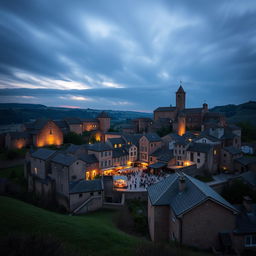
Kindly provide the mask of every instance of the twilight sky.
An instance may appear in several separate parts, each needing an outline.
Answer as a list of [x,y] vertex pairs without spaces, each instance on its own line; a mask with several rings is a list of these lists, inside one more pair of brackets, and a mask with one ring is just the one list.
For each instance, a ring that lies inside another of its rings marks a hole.
[[187,107],[199,107],[205,100],[210,107],[232,103],[236,104],[255,99],[256,89],[256,0],[207,0],[154,0],[71,0],[0,0],[0,102],[40,103],[50,106],[64,106],[88,108],[145,111],[150,112],[158,106],[175,105],[175,93],[181,79],[187,95]]

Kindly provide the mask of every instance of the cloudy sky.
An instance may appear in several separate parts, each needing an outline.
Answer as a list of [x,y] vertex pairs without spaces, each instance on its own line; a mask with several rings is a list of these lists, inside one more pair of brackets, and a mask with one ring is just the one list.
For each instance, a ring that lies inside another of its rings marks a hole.
[[149,0],[80,0],[0,0],[0,102],[15,102],[38,103],[50,106],[63,106],[87,108],[145,111],[149,112],[159,106],[175,105],[174,94],[181,80],[187,95],[187,107],[199,107],[205,100],[211,107],[231,103],[237,104],[256,99],[256,0],[218,0],[214,1],[198,0],[157,0],[153,1]]

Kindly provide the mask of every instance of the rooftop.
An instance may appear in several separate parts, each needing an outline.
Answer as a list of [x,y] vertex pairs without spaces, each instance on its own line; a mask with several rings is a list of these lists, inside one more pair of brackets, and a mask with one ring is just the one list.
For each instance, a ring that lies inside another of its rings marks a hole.
[[185,182],[185,189],[181,192],[179,189],[179,180],[182,175],[175,173],[168,176],[163,180],[149,187],[148,188],[148,194],[152,205],[157,206],[165,205],[169,205],[177,216],[178,216],[188,211],[209,199],[210,199],[222,205],[235,213],[239,211],[234,207],[204,182],[202,182],[188,175],[184,174],[183,175]]
[[93,151],[100,152],[104,151],[108,151],[112,150],[111,146],[106,143],[97,143],[89,145],[88,145],[87,149]]
[[39,149],[31,154],[31,155],[33,158],[37,158],[43,160],[47,160],[54,156],[57,151],[44,148],[41,148]]
[[73,164],[77,159],[75,156],[65,154],[61,153],[56,154],[52,159],[52,162],[66,166],[69,166]]
[[243,152],[241,150],[232,146],[227,146],[229,147],[225,147],[222,149],[226,151],[227,152],[228,152],[233,155],[237,154],[241,154]]
[[98,191],[102,191],[103,189],[103,188],[102,184],[101,179],[97,179],[93,180],[83,180],[72,182],[69,185],[69,192],[70,194],[79,193],[91,192]]

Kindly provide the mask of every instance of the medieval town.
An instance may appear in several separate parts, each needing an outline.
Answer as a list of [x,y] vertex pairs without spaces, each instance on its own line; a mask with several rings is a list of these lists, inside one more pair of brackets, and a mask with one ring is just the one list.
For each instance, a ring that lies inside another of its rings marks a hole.
[[[246,148],[242,147],[241,130],[238,126],[228,123],[224,115],[216,112],[209,112],[207,102],[198,108],[186,108],[186,92],[181,84],[176,92],[176,107],[159,107],[153,111],[154,119],[144,118],[133,119],[130,125],[124,125],[119,132],[110,132],[111,118],[108,113],[103,111],[94,119],[67,118],[63,120],[54,120],[40,119],[22,125],[21,131],[3,133],[5,149],[16,149],[27,148],[24,165],[24,175],[28,191],[45,200],[52,200],[72,216],[86,214],[104,209],[121,209],[130,200],[139,200],[147,202],[147,220],[150,239],[155,242],[175,241],[179,244],[204,249],[210,249],[215,253],[219,250],[223,252],[234,252],[238,255],[246,248],[256,246],[256,205],[252,203],[252,198],[247,194],[243,194],[243,203],[238,205],[233,204],[221,196],[222,191],[229,185],[239,180],[254,190],[256,186],[256,158],[246,155]],[[63,137],[70,132],[81,136],[85,131],[94,141],[79,145],[71,144],[63,144]],[[156,132],[161,127],[170,129],[170,133],[161,137]]]

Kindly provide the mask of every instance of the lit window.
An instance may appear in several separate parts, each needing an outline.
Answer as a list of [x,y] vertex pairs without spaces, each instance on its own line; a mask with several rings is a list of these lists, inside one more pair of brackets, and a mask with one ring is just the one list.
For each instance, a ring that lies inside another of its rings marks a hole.
[[35,172],[36,175],[38,172],[37,168],[34,168]]
[[214,155],[218,154],[217,153],[217,150],[214,150]]

